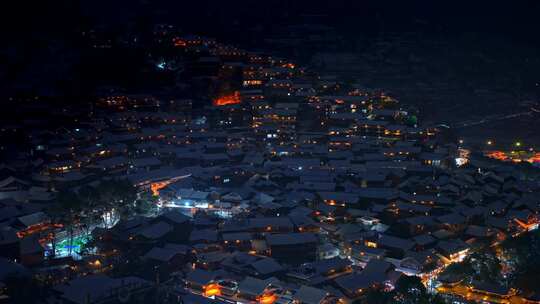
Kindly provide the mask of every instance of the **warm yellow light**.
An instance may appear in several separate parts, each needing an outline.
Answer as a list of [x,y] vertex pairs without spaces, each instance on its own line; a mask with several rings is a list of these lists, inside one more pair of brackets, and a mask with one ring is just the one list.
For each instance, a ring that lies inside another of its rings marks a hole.
[[101,265],[101,264],[100,260],[96,260],[96,261],[93,262],[95,263],[89,263],[96,267],[100,267]]
[[377,243],[369,241],[366,241],[365,245],[368,247],[373,248],[377,248]]
[[219,285],[217,284],[210,284],[206,286],[205,287],[204,292],[204,296],[207,297],[215,296],[217,295],[221,295],[221,290]]
[[260,296],[258,300],[259,304],[270,304],[274,303],[277,299],[276,295],[272,294],[265,294],[265,295]]

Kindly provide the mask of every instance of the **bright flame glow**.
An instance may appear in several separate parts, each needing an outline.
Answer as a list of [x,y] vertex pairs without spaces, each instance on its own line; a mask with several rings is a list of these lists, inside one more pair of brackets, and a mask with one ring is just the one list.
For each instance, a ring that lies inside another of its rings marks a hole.
[[260,296],[258,300],[259,304],[270,304],[274,303],[277,299],[277,296],[274,294],[263,294],[265,295]]
[[204,296],[206,297],[210,297],[218,295],[218,296],[221,295],[221,289],[219,285],[214,283],[205,286],[204,292]]
[[232,94],[223,96],[218,98],[213,101],[213,104],[216,106],[221,106],[233,104],[239,104],[241,101],[240,92],[238,91],[236,91]]

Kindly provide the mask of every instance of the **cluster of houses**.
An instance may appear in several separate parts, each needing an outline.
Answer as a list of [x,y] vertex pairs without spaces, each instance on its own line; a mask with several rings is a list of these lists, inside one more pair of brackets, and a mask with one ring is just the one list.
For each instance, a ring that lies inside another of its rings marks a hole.
[[[462,260],[476,245],[504,239],[538,228],[540,183],[524,180],[511,165],[494,166],[472,160],[459,168],[455,162],[459,146],[442,141],[435,129],[419,127],[413,114],[402,109],[395,99],[357,85],[345,85],[333,77],[321,77],[288,61],[262,53],[245,51],[202,37],[174,37],[174,48],[201,54],[191,67],[201,74],[236,75],[239,87],[227,101],[197,108],[191,99],[168,99],[137,95],[108,95],[100,97],[92,116],[69,126],[51,130],[34,128],[27,134],[28,150],[20,150],[0,168],[0,254],[8,265],[21,264],[37,272],[49,270],[53,262],[47,259],[42,240],[51,229],[65,229],[47,212],[61,190],[76,190],[109,178],[129,179],[142,192],[157,194],[161,212],[156,216],[124,219],[110,229],[98,228],[91,232],[99,254],[85,260],[85,275],[66,280],[53,287],[58,298],[68,303],[105,303],[112,300],[127,301],[131,295],[145,292],[159,284],[167,286],[169,295],[186,303],[243,303],[336,304],[356,299],[373,287],[390,291],[401,276],[415,275],[430,279],[445,265]],[[121,275],[113,270],[127,268]]]

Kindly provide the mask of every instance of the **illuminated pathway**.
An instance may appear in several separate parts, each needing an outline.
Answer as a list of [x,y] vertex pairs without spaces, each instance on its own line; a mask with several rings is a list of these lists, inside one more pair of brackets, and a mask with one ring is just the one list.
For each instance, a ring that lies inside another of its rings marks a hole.
[[512,293],[506,296],[502,296],[494,294],[489,294],[480,292],[474,290],[470,287],[459,284],[460,285],[454,286],[441,286],[437,288],[437,292],[441,293],[446,294],[458,295],[468,300],[471,300],[481,302],[483,301],[492,303],[515,304],[523,304],[534,303],[536,302],[529,301],[522,297]]

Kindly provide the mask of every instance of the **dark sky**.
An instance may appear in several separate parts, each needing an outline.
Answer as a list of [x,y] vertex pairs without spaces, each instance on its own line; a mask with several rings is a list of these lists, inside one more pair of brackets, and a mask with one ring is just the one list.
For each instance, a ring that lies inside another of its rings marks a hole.
[[307,0],[271,0],[267,1],[227,0],[58,0],[51,1],[17,0],[7,9],[3,10],[1,31],[3,43],[0,47],[0,88],[4,93],[16,86],[24,86],[29,79],[38,79],[42,86],[49,86],[45,79],[58,87],[67,88],[75,92],[83,92],[86,79],[72,82],[68,80],[82,76],[76,68],[89,62],[80,48],[80,31],[95,28],[114,33],[145,31],[154,23],[170,23],[176,25],[187,33],[201,34],[216,37],[225,42],[239,43],[245,30],[258,26],[263,28],[262,35],[283,31],[282,25],[301,24],[315,20],[334,27],[346,37],[377,35],[383,30],[387,32],[413,31],[441,37],[473,33],[504,38],[501,43],[532,46],[536,48],[540,46],[540,0],[528,0],[486,1],[482,0],[454,1],[432,0],[427,1],[413,0],[331,0],[327,1]]
[[22,0],[11,2],[16,6],[11,10],[3,12],[17,17],[15,22],[9,21],[11,26],[2,28],[13,39],[26,39],[28,35],[43,33],[63,35],[86,23],[99,23],[109,26],[128,26],[143,20],[168,21],[191,29],[212,28],[217,24],[226,27],[228,22],[232,25],[235,21],[247,24],[251,24],[262,21],[270,25],[293,20],[304,14],[328,14],[328,23],[337,24],[357,25],[357,30],[373,30],[369,25],[375,20],[382,20],[389,30],[401,30],[408,29],[418,22],[427,22],[431,29],[462,32],[471,31],[489,32],[517,36],[535,43],[538,39],[534,34],[538,33],[540,21],[540,1],[534,0],[489,1],[481,0],[468,1],[372,0],[333,0],[329,1],[303,0],[274,0],[266,1],[226,0],[204,0],[190,1],[168,0],[63,0],[47,1]]

